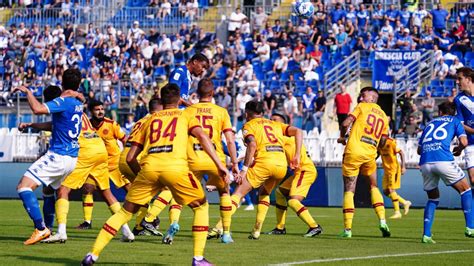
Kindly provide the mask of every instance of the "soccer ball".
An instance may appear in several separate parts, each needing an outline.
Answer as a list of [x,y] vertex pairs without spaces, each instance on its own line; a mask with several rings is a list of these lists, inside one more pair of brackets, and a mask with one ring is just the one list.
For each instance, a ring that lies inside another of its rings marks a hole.
[[306,0],[297,0],[293,6],[293,12],[299,17],[303,19],[307,19],[311,18],[314,13],[314,7],[312,3],[310,1]]

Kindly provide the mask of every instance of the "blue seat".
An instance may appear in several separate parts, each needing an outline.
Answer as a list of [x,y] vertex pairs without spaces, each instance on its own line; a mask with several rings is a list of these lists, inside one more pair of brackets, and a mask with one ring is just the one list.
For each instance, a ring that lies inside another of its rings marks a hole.
[[439,86],[441,86],[441,84],[440,80],[431,80],[431,81],[430,85],[434,87]]
[[273,68],[273,63],[271,59],[268,60],[263,63],[263,64],[262,68],[263,72],[267,72],[272,70]]
[[220,80],[222,80],[226,79],[227,75],[227,67],[223,66],[221,68],[220,67],[216,73],[216,78]]

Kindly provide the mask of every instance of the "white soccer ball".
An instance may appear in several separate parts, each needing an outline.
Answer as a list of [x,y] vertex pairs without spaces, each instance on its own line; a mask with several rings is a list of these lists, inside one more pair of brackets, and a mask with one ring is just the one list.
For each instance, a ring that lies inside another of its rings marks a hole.
[[303,19],[307,19],[311,18],[314,13],[314,7],[312,3],[308,0],[299,0],[295,2],[293,6],[293,12],[299,17]]

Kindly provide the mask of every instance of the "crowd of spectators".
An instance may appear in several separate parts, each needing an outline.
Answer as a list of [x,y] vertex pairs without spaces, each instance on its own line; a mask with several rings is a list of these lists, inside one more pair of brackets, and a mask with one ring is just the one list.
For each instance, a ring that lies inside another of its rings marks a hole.
[[[467,29],[467,20],[474,17],[474,11],[461,9],[452,27],[446,27],[451,14],[440,5],[428,12],[421,3],[415,11],[409,12],[405,5],[400,11],[393,5],[384,11],[382,4],[339,4],[329,7],[319,0],[314,2],[316,14],[310,19],[270,20],[263,8],[258,7],[247,16],[238,7],[228,18],[228,40],[220,40],[212,33],[206,33],[196,25],[182,24],[178,32],[171,35],[158,32],[154,29],[143,30],[137,20],[128,31],[121,31],[109,25],[101,29],[92,24],[82,27],[67,23],[41,27],[35,23],[29,28],[23,23],[0,29],[0,72],[5,76],[0,87],[2,97],[8,105],[12,106],[10,91],[13,86],[26,85],[35,90],[45,84],[59,83],[63,71],[68,68],[80,68],[84,76],[82,90],[91,98],[99,98],[105,101],[110,111],[116,117],[119,99],[125,90],[134,102],[136,120],[146,111],[146,102],[176,65],[184,64],[191,55],[199,50],[211,60],[211,66],[205,75],[216,81],[216,102],[230,111],[235,107],[237,116],[242,117],[244,104],[254,98],[263,99],[267,116],[277,109],[283,112],[294,122],[298,117],[302,119],[304,128],[321,127],[321,117],[326,105],[325,93],[316,86],[310,86],[300,93],[295,90],[295,82],[300,80],[306,82],[319,80],[324,59],[345,51],[392,49],[433,49],[442,54],[434,72],[440,78],[451,75],[454,70],[444,65],[442,59],[452,50],[468,52],[471,46]],[[158,12],[149,14],[155,18],[162,18],[180,3],[179,13],[197,16],[198,5],[196,0],[186,1],[150,0],[149,7],[157,7]],[[285,86],[273,86],[267,80],[287,81]],[[65,12],[70,1],[52,1],[65,7]],[[422,26],[430,18],[433,26]],[[459,67],[463,63],[458,60],[453,68]],[[262,66],[269,71],[262,74]]]

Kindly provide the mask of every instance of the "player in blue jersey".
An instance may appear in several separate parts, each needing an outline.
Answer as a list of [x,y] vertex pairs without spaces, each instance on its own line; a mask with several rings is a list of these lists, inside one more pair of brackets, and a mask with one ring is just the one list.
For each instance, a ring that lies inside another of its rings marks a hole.
[[[418,152],[421,156],[420,161],[420,167],[423,178],[424,188],[429,198],[425,207],[424,214],[424,227],[422,243],[429,243],[434,244],[435,242],[432,238],[431,228],[434,220],[434,214],[439,202],[439,196],[438,183],[441,178],[447,186],[451,186],[461,194],[461,203],[465,218],[466,226],[464,236],[474,238],[474,226],[472,214],[472,195],[471,188],[465,178],[465,174],[455,161],[453,155],[459,156],[468,143],[465,131],[460,121],[454,116],[456,109],[454,103],[448,102],[443,102],[438,106],[439,116],[431,121],[425,128],[419,141]],[[460,142],[451,153],[450,144],[456,136]]]
[[457,113],[456,116],[464,125],[464,129],[467,134],[468,145],[465,150],[465,154],[466,166],[470,179],[471,185],[474,185],[474,72],[471,68],[463,67],[457,70],[457,84],[461,91],[455,98],[454,101],[456,108]]
[[82,103],[75,98],[65,96],[70,94],[67,90],[77,91],[81,81],[81,73],[75,69],[69,69],[64,72],[62,80],[63,94],[59,97],[49,102],[43,104],[39,102],[28,88],[24,87],[15,88],[15,91],[20,91],[26,93],[29,104],[34,114],[38,115],[47,114],[52,114],[52,123],[43,123],[43,130],[52,130],[52,136],[49,149],[46,154],[33,163],[20,180],[17,189],[19,195],[27,212],[34,223],[35,229],[30,238],[23,243],[26,245],[31,245],[36,243],[47,237],[51,234],[50,230],[45,226],[41,213],[38,201],[33,191],[40,185],[46,186],[50,186],[54,189],[58,188],[65,177],[72,172],[76,163],[79,149],[78,138],[81,128],[81,118],[83,107]]
[[192,76],[199,77],[209,68],[210,64],[209,60],[204,54],[198,53],[193,55],[189,61],[184,66],[180,66],[174,69],[171,73],[169,77],[169,83],[173,83],[177,85],[180,89],[180,95],[181,99],[180,102],[180,106],[188,106],[192,104],[189,101],[189,93],[191,88],[192,80]]

